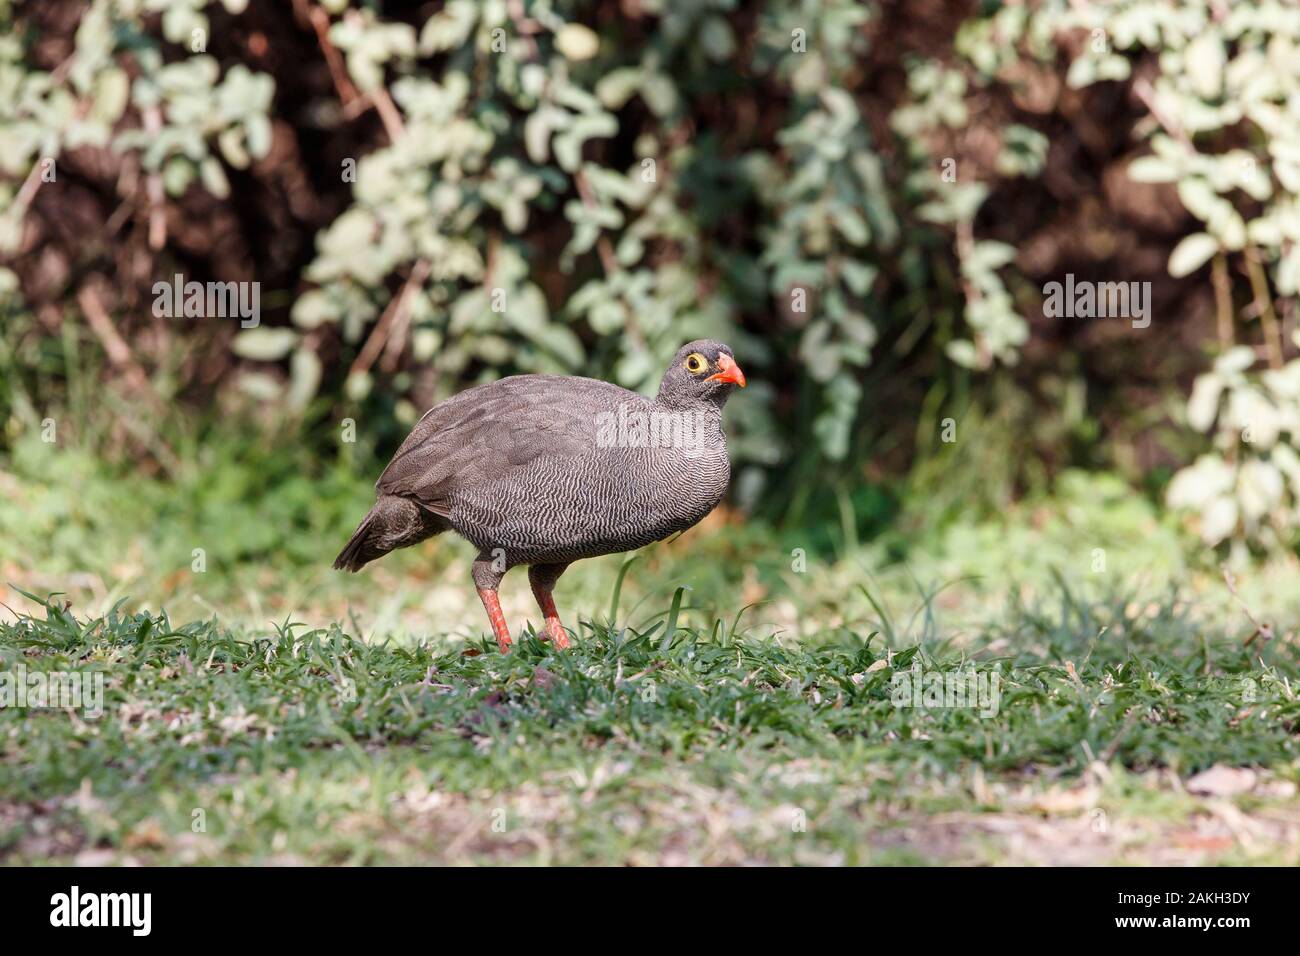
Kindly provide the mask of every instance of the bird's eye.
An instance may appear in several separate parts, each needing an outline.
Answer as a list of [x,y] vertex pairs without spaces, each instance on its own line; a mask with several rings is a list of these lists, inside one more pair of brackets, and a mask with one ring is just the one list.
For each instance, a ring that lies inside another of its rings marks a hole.
[[686,369],[693,374],[698,374],[704,371],[707,367],[707,361],[704,356],[699,353],[693,353],[688,356],[685,362]]

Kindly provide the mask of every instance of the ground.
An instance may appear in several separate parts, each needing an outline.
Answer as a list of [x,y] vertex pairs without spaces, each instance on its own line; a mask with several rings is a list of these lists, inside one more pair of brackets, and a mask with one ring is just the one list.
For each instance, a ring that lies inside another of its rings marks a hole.
[[1052,503],[921,539],[901,558],[893,545],[772,532],[727,511],[673,542],[576,566],[556,591],[575,645],[563,653],[531,636],[538,619],[522,574],[502,589],[517,648],[499,656],[468,581],[468,549],[447,537],[390,557],[354,577],[327,569],[352,517],[364,511],[364,486],[319,529],[305,522],[294,541],[248,545],[259,528],[288,522],[287,491],[199,491],[171,520],[148,523],[175,495],[136,481],[114,499],[90,477],[38,464],[44,485],[19,472],[0,475],[16,505],[0,512],[0,574],[11,586],[0,614],[0,672],[104,674],[102,716],[77,708],[0,707],[0,859],[7,863],[1113,864],[1300,863],[1300,806],[1292,562],[1254,563],[1226,582],[1217,566],[1187,563],[1173,533],[1128,492],[1088,482]]
[[[1288,681],[1240,648],[1197,644],[1185,655],[1177,618],[1166,609],[1110,623],[1110,647],[1054,621],[1033,620],[1025,650],[972,663],[958,654],[890,650],[879,635],[847,634],[814,647],[750,637],[727,621],[705,631],[682,626],[673,608],[646,629],[585,627],[574,649],[561,653],[529,635],[506,657],[487,639],[409,645],[360,642],[339,628],[233,631],[209,621],[175,627],[162,615],[115,613],[90,621],[54,606],[0,629],[8,669],[105,672],[104,714],[96,719],[67,710],[0,710],[6,756],[0,772],[0,845],[8,862],[417,863],[1081,863],[1300,862],[1300,810],[1295,787],[1297,705]],[[894,675],[971,673],[999,675],[1000,699],[984,707],[900,706]]]

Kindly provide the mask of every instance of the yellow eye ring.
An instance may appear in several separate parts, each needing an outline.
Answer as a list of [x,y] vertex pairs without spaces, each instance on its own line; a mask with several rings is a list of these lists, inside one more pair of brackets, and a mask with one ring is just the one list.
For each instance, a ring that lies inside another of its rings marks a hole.
[[684,364],[686,369],[693,374],[699,374],[706,370],[708,366],[706,358],[701,353],[691,353],[686,359]]

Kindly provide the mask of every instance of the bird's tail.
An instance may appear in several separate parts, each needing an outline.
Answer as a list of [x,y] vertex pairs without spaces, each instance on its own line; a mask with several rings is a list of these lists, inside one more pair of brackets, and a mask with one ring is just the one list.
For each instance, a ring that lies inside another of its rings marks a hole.
[[390,495],[381,495],[334,561],[333,568],[358,572],[364,565],[393,550],[414,544],[448,528],[445,520],[407,499]]

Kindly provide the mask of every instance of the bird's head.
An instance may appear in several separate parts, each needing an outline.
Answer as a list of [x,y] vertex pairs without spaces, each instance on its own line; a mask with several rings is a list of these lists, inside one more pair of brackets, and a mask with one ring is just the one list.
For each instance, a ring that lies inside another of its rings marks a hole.
[[669,404],[680,404],[701,401],[710,401],[721,406],[736,386],[743,388],[746,384],[745,375],[735,360],[730,346],[713,340],[696,340],[685,345],[680,349],[664,374],[658,394],[659,400]]

